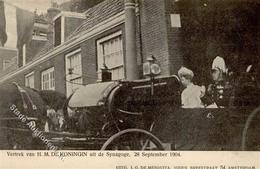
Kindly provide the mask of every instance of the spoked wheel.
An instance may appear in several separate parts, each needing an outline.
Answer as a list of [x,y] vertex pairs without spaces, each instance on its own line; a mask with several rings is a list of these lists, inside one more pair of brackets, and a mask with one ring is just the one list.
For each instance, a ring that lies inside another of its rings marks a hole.
[[164,149],[160,140],[155,136],[151,133],[145,130],[139,129],[127,129],[119,132],[110,137],[103,145],[101,149],[102,150],[147,150],[145,151],[152,150],[164,150]]
[[259,121],[260,119],[260,106],[254,110],[249,116],[246,122],[245,126],[243,130],[242,137],[242,150],[252,150],[256,151],[257,149],[259,152],[260,148],[260,135],[259,137],[260,129]]

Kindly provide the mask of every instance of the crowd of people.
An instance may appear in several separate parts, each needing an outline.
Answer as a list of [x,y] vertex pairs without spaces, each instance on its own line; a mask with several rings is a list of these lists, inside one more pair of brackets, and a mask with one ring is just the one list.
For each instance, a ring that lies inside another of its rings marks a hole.
[[46,132],[53,131],[62,131],[64,129],[65,121],[64,114],[62,109],[55,110],[49,106],[48,105],[46,106],[47,112],[47,120],[45,124],[44,129]]

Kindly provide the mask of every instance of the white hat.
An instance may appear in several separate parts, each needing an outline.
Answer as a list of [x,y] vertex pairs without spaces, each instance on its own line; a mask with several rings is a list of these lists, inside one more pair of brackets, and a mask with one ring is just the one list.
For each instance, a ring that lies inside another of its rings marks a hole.
[[193,78],[194,76],[194,75],[193,71],[185,67],[181,67],[178,72],[178,76],[180,77],[186,75],[192,76],[190,77]]
[[226,65],[224,59],[222,57],[218,56],[213,60],[212,67],[213,71],[215,69],[219,69],[223,72],[226,73],[227,71]]

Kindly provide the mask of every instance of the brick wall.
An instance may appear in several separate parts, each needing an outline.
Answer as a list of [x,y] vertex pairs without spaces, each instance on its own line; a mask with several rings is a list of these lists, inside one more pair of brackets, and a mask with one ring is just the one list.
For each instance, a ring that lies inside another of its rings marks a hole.
[[122,35],[123,40],[124,38],[124,25],[122,24],[96,36],[86,41],[80,45],[81,47],[82,57],[82,61],[83,75],[84,73],[83,79],[83,83],[86,84],[95,83],[97,80],[97,48],[96,44],[97,40],[116,32],[122,30],[123,34]]
[[[139,67],[140,73],[142,75],[142,62],[148,57],[152,54],[158,59],[158,61],[162,67],[162,74],[169,74],[168,53],[167,43],[166,24],[165,20],[163,19],[165,14],[164,9],[164,5],[160,4],[164,1],[162,0],[159,1],[155,0],[143,0],[140,4],[140,14],[141,18],[137,17],[137,43],[136,41],[137,49],[137,59]],[[124,29],[124,24],[114,28],[84,42],[77,47],[81,48],[82,57],[83,79],[83,83],[87,84],[96,82],[97,78],[97,73],[96,75],[97,67],[97,60],[96,41],[101,38],[118,31],[122,30],[123,34],[122,36],[124,44],[125,42]],[[65,54],[71,51],[64,51],[64,53],[59,55],[52,59],[34,67],[35,71],[35,88],[41,89],[40,79],[40,75],[42,71],[50,67],[55,66],[55,73],[56,89],[61,92],[66,92],[64,77],[65,73]],[[25,73],[17,75],[17,78],[12,79],[16,81],[16,79],[22,84],[24,84],[24,75],[31,72],[29,69]],[[71,31],[76,28],[69,27],[69,25],[65,25],[68,27],[68,31]],[[142,38],[142,45],[140,42]],[[125,55],[125,49],[124,50],[124,57]],[[125,47],[125,43],[123,46]]]
[[65,77],[66,73],[65,66],[65,55],[70,52],[78,48],[81,48],[82,61],[83,83],[83,84],[87,84],[94,83],[97,81],[97,62],[96,55],[97,57],[96,42],[97,40],[103,37],[118,31],[124,29],[124,25],[120,25],[110,30],[105,32],[85,41],[81,44],[77,46],[72,49],[65,51],[58,55],[46,61],[27,70],[26,71],[16,75],[15,77],[8,80],[8,82],[16,82],[20,84],[21,85],[25,85],[25,75],[33,71],[34,71],[35,84],[35,88],[37,89],[41,89],[41,72],[49,68],[54,67],[55,71],[55,90],[62,93],[66,93],[66,86]]
[[179,13],[177,5],[171,0],[140,0],[140,9],[141,19],[140,17],[142,34],[141,38],[143,39],[143,50],[144,60],[151,55],[154,55],[157,59],[161,67],[162,71],[162,75],[176,74],[178,70],[183,63],[183,54],[181,48],[181,28],[173,28],[171,25],[170,15]]
[[165,12],[167,31],[167,39],[169,54],[169,60],[168,65],[169,63],[170,74],[177,74],[177,72],[179,69],[183,64],[183,54],[181,48],[182,35],[181,34],[181,27],[173,27],[171,26],[171,22],[170,15],[173,14],[180,14],[177,4],[174,1],[170,0],[165,0]]
[[12,82],[16,82],[21,85],[25,85],[25,76],[30,73],[33,72],[34,72],[34,76],[35,80],[34,79],[35,85],[34,83],[35,89],[41,89],[41,72],[45,70],[54,66],[55,68],[55,84],[56,90],[63,93],[65,91],[63,83],[64,79],[63,76],[64,78],[64,59],[61,54],[47,61],[35,66],[30,68],[23,72],[14,76],[6,81],[8,83]]
[[141,23],[142,41],[142,51],[144,62],[146,58],[152,55],[156,58],[159,63],[161,67],[162,73],[160,74],[165,75],[169,75],[170,73],[168,45],[167,42],[167,30],[165,14],[165,1],[163,0],[140,0],[139,2],[140,10],[140,14],[141,18],[140,19]]

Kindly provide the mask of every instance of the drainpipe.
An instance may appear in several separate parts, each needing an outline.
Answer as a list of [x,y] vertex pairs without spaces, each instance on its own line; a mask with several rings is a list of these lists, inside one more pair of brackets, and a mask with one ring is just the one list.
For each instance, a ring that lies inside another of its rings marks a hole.
[[126,74],[126,79],[129,80],[134,80],[139,79],[138,67],[137,62],[136,40],[136,17],[135,0],[126,0],[124,1],[125,5],[125,44],[126,54],[125,58]]

